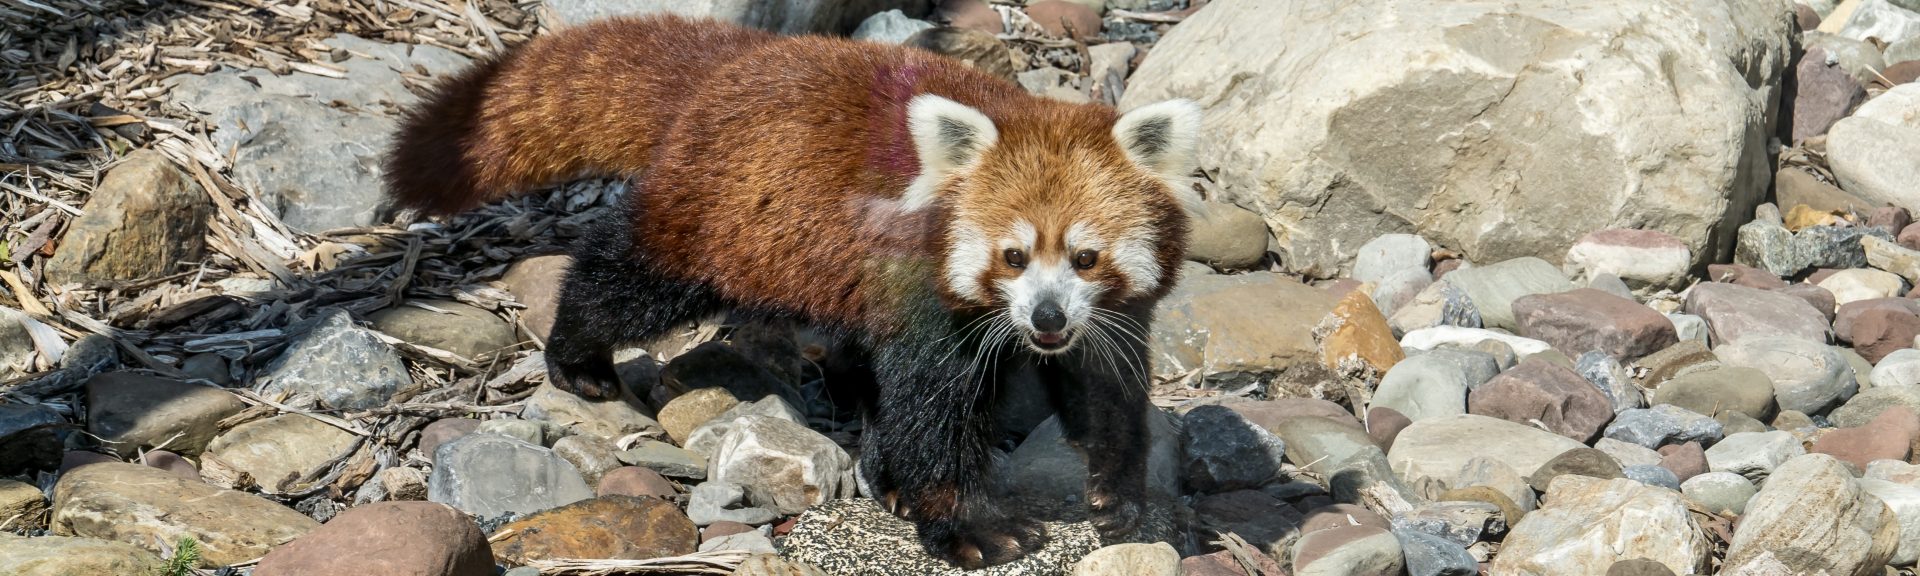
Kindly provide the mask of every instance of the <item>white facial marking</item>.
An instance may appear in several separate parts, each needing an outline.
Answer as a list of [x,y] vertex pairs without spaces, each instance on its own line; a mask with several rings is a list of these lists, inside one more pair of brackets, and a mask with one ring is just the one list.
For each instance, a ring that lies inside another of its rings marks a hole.
[[950,228],[949,237],[950,252],[947,256],[945,273],[949,288],[958,295],[976,303],[985,303],[987,299],[979,284],[979,279],[991,264],[992,244],[985,233],[975,224],[965,221],[958,221]]

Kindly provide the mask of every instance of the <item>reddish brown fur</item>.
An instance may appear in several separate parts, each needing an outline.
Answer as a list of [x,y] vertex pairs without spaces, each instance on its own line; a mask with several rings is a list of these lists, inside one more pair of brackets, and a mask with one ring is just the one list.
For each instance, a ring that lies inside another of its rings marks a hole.
[[[1162,292],[1173,284],[1186,231],[1180,208],[1150,173],[1132,164],[1110,134],[1116,116],[1110,108],[1043,99],[956,61],[913,49],[822,37],[776,37],[716,23],[664,18],[611,20],[535,40],[510,57],[451,82],[441,98],[412,117],[398,142],[390,172],[397,198],[404,205],[444,212],[466,208],[520,190],[587,173],[642,175],[630,201],[636,245],[665,273],[709,284],[732,301],[796,311],[818,320],[870,327],[869,300],[876,297],[859,267],[878,257],[942,260],[948,211],[983,215],[981,222],[999,227],[1023,216],[1042,229],[1065,228],[1067,218],[1093,221],[1110,241],[1127,226],[1147,226],[1161,235]],[[905,120],[908,101],[929,92],[976,108],[994,121],[1000,137],[971,179],[943,191],[952,203],[909,216],[890,210],[919,169]],[[1123,286],[1116,274],[1103,267],[1088,274]],[[488,85],[478,103],[466,99],[474,82]]]

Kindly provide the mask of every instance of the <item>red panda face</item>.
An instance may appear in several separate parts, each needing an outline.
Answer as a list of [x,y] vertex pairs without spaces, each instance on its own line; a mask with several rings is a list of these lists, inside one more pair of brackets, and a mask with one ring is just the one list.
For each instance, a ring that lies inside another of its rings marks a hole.
[[915,100],[908,114],[924,170],[902,200],[908,207],[942,201],[948,212],[943,281],[947,292],[965,301],[991,307],[995,323],[1007,337],[1020,337],[1031,351],[1044,354],[1064,353],[1084,338],[1116,338],[1131,320],[1112,309],[1126,300],[1157,293],[1169,279],[1167,252],[1181,249],[1168,230],[1184,230],[1184,223],[1167,222],[1171,218],[1184,219],[1187,189],[1174,185],[1191,169],[1187,159],[1198,120],[1197,108],[1180,101],[1146,107],[1115,120],[1104,108],[1064,106],[1065,114],[1022,116],[998,126],[974,109],[935,96],[923,96]]

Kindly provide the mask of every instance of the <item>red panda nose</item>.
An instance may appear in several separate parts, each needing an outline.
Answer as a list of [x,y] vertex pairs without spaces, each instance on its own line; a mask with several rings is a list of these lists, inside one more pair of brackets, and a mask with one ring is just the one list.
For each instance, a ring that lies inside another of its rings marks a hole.
[[1062,331],[1066,326],[1066,318],[1064,312],[1057,302],[1049,301],[1043,301],[1035,307],[1031,318],[1034,328],[1038,331],[1048,333],[1054,333]]

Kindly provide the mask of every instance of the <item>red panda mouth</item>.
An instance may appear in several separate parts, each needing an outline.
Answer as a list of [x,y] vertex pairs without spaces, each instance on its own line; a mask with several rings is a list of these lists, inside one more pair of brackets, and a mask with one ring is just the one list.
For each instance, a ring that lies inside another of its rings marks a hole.
[[1064,331],[1058,332],[1034,332],[1030,334],[1029,341],[1034,348],[1042,352],[1060,352],[1069,346],[1070,340],[1068,333]]

